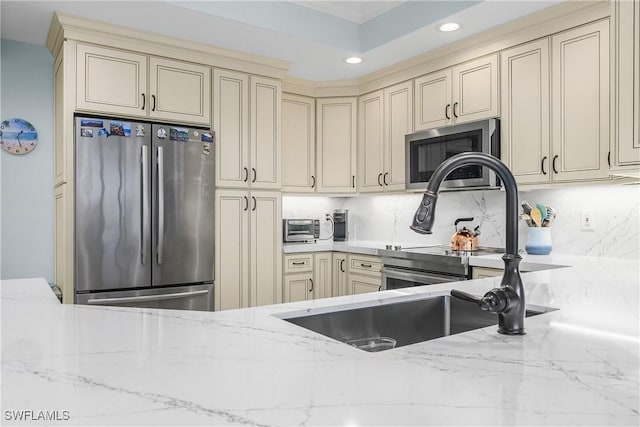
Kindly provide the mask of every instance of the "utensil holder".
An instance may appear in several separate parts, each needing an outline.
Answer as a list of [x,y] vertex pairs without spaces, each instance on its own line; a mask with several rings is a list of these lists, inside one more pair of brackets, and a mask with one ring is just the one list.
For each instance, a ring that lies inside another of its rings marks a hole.
[[527,242],[525,246],[525,249],[528,254],[535,255],[544,255],[549,254],[552,250],[551,227],[529,227],[528,230]]

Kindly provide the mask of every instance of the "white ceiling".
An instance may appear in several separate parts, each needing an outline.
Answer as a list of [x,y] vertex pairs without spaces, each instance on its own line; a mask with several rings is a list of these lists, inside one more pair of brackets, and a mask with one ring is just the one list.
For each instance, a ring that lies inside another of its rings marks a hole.
[[[57,11],[110,23],[245,52],[289,61],[291,65],[288,74],[293,77],[321,81],[356,78],[498,25],[554,5],[562,0],[410,1],[107,1],[13,1],[1,0],[0,5],[2,38],[44,45],[53,13]],[[453,33],[443,33],[437,30],[438,25],[451,21],[459,22],[461,29]],[[356,66],[344,63],[344,58],[358,55],[365,60]]]

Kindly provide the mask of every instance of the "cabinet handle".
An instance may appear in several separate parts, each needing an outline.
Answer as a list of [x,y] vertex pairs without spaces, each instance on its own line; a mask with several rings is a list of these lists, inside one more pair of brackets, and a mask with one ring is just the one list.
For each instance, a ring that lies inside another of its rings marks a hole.
[[243,197],[245,201],[245,206],[243,210],[246,211],[248,210],[249,205],[249,201],[247,196],[243,196]]
[[314,287],[314,284],[313,279],[309,279],[310,281],[311,286],[309,290],[309,292],[312,292]]
[[355,175],[352,175],[352,188],[355,188]]
[[387,186],[389,185],[387,181],[387,177],[389,174],[387,171],[384,175],[383,180],[384,185],[388,185]]
[[316,184],[316,180],[315,176],[312,175],[311,177],[312,179],[312,183],[311,188],[314,188]]
[[380,285],[378,289],[378,291],[381,291],[382,287],[382,285]]
[[255,197],[253,196],[252,195],[253,205],[252,211],[255,211],[257,207],[257,201]]
[[544,156],[541,162],[541,173],[542,171],[543,175],[547,175],[547,173],[544,168],[544,164],[547,159],[547,156]]
[[145,110],[146,102],[146,97],[144,93],[140,94],[142,95],[142,108],[140,109]]
[[557,155],[555,155],[552,162],[552,166],[553,172],[557,174],[558,172],[556,168],[556,161],[559,156]]
[[457,115],[456,108],[458,106],[458,102],[455,102],[453,105],[453,113],[455,118],[456,118],[460,117]]
[[378,184],[379,186],[383,186],[382,181],[381,183],[381,179],[383,175],[381,172],[378,176]]
[[345,260],[343,260],[345,259],[341,260],[340,265],[340,271],[344,273],[345,272],[344,268],[344,264]]
[[363,267],[367,268],[371,268],[372,266],[371,264],[367,264],[361,263],[360,266]]
[[252,182],[256,182],[257,176],[257,172],[255,168],[252,168],[252,176],[253,174]]
[[155,95],[152,95],[152,103],[153,101],[152,107],[152,111],[155,111],[156,107],[156,99]]
[[449,115],[449,109],[451,105],[452,104],[447,104],[445,108],[445,116],[447,120],[450,120],[451,117]]
[[295,261],[291,263],[294,265],[304,265],[307,264],[303,261],[295,262]]
[[246,167],[243,168],[245,175],[245,176],[243,180],[243,182],[247,182],[249,174],[248,172],[248,168]]
[[607,159],[609,168],[611,167],[611,153],[609,150]]

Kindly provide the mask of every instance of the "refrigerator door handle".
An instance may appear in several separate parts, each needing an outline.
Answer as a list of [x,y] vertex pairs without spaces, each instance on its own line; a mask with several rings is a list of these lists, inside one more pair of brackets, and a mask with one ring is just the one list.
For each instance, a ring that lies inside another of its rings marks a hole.
[[150,229],[149,206],[150,201],[149,194],[149,180],[148,169],[149,165],[148,150],[148,146],[144,144],[141,148],[141,161],[142,165],[141,170],[142,178],[141,176],[142,194],[142,204],[141,209],[142,221],[142,234],[141,261],[143,265],[147,263],[147,259],[149,250],[149,235]]
[[127,303],[134,302],[155,301],[171,299],[186,298],[209,293],[209,291],[205,289],[205,290],[167,294],[157,295],[153,295],[130,297],[108,298],[96,298],[87,300],[87,304],[95,304],[118,303]]
[[164,151],[163,147],[157,147],[157,156],[158,202],[158,232],[157,255],[157,263],[162,264],[163,260],[164,238],[164,219],[165,221],[164,202],[165,195],[164,192]]

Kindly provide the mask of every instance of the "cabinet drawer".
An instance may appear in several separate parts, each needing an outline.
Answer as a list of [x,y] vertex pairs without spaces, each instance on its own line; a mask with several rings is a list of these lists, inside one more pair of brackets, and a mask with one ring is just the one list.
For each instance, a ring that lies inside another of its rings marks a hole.
[[381,261],[379,257],[362,255],[349,255],[349,262],[348,262],[350,274],[360,274],[379,277],[381,276]]
[[308,253],[303,254],[285,255],[284,260],[284,274],[295,273],[307,272],[311,272],[313,268],[313,262],[312,264],[313,254]]

